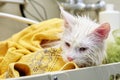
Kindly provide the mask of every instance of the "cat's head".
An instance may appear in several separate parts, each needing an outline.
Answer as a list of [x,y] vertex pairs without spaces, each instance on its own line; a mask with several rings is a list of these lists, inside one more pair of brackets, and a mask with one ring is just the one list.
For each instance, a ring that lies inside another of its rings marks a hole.
[[110,29],[110,25],[107,23],[102,24],[100,25],[91,20],[87,17],[74,16],[70,14],[62,9],[61,8],[61,13],[64,20],[64,27],[65,29],[62,37],[61,40],[62,41],[61,46],[63,51],[62,56],[65,61],[74,61],[79,67],[90,66],[98,65],[102,63],[103,59],[104,59],[106,54],[105,53],[105,47],[104,42],[105,40],[108,36]]

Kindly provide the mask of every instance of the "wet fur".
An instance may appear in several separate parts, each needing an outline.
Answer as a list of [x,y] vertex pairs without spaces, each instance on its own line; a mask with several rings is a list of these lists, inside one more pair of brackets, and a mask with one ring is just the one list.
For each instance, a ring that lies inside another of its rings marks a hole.
[[[103,59],[106,57],[105,46],[105,39],[101,38],[102,37],[97,36],[93,33],[96,28],[100,26],[100,24],[98,24],[95,22],[89,19],[88,17],[84,16],[83,17],[79,16],[73,16],[70,14],[66,12],[62,9],[61,12],[62,16],[63,14],[63,18],[65,21],[65,26],[64,24],[65,29],[63,35],[61,39],[61,46],[63,51],[62,56],[65,61],[70,61],[67,58],[69,57],[73,59],[72,61],[76,63],[79,67],[83,67],[99,65],[102,64]],[[82,47],[88,48],[84,51],[82,51],[78,50]],[[70,17],[71,17],[72,20],[70,20]],[[69,45],[65,44],[68,43],[69,43]],[[66,25],[66,21],[68,21],[67,23]],[[67,19],[68,17],[69,19]]]

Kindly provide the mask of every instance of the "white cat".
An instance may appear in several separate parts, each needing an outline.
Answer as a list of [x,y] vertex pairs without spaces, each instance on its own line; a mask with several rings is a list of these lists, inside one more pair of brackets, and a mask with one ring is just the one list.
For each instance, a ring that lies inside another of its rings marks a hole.
[[110,31],[110,25],[107,23],[101,24],[101,25],[96,23],[88,18],[89,17],[74,16],[64,10],[65,9],[60,8],[62,16],[64,20],[64,27],[65,29],[63,35],[61,39],[61,46],[63,51],[62,56],[65,61],[72,61],[76,63],[79,67],[83,67],[99,65],[102,64],[103,59],[106,57],[105,46],[105,41],[108,36],[108,35]]

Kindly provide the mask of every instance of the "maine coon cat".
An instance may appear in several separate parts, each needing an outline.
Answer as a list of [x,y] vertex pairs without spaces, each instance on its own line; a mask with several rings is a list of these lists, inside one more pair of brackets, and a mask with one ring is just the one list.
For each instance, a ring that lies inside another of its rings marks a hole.
[[76,63],[79,67],[83,67],[99,65],[102,64],[103,60],[106,56],[105,47],[105,41],[107,38],[110,31],[110,25],[107,23],[99,24],[94,21],[93,21],[89,18],[85,16],[81,17],[82,16],[74,16],[67,12],[62,8],[60,7],[62,18],[63,16],[64,22],[64,29],[65,27],[62,38],[61,39],[61,46],[63,51],[62,56],[65,61],[72,61]]

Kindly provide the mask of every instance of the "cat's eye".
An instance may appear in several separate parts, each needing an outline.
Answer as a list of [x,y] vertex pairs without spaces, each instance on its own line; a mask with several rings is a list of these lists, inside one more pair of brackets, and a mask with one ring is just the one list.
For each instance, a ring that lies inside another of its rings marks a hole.
[[80,53],[81,51],[85,51],[89,48],[85,47],[80,47],[79,49]]
[[70,44],[67,42],[65,42],[65,45],[68,47],[70,47]]

